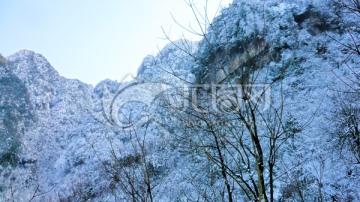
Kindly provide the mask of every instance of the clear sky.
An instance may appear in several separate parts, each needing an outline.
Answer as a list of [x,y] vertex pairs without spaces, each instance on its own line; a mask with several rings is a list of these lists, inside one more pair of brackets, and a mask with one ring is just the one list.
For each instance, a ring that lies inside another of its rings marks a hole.
[[[183,31],[172,19],[171,14],[182,24],[186,25],[190,23],[194,24],[194,18],[184,0],[140,0],[134,1],[114,0],[12,0],[0,0],[0,54],[8,56],[22,49],[32,50],[45,56],[55,69],[62,75],[68,78],[76,78],[86,83],[95,84],[104,79],[108,78],[121,81],[126,75],[137,70],[145,56],[149,54],[155,55],[168,41],[164,39],[164,35],[161,29],[162,26],[173,39],[178,39],[184,33],[186,37],[192,40],[199,40],[196,37]],[[209,16],[213,16],[216,10],[220,0],[209,0]],[[200,10],[204,8],[204,0],[195,0]],[[222,6],[226,6],[233,0],[222,0]]]

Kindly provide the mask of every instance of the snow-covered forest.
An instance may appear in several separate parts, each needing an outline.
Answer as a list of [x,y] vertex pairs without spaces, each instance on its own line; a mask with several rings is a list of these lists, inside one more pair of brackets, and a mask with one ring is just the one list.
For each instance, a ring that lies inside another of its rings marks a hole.
[[0,201],[285,201],[360,201],[360,27],[360,0],[320,0],[316,1],[264,0],[249,1],[235,0],[230,6],[219,11],[218,15],[213,19],[208,16],[206,10],[188,2],[197,24],[188,25],[177,24],[186,31],[202,37],[201,41],[173,40],[168,36],[169,44],[155,56],[147,55],[138,70],[137,76],[131,81],[120,81],[104,80],[94,87],[78,80],[63,78],[42,55],[26,50],[20,51],[8,57],[0,56]]

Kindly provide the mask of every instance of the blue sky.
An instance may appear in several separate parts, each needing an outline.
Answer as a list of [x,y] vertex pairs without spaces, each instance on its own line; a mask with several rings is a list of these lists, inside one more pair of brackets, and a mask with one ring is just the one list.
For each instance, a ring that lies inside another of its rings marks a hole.
[[[22,49],[32,50],[45,56],[58,72],[62,75],[69,78],[76,78],[86,83],[95,84],[104,79],[108,78],[120,81],[128,74],[136,71],[145,56],[149,54],[155,55],[168,41],[163,39],[162,27],[171,34],[173,39],[177,39],[183,32],[172,19],[170,13],[172,13],[178,21],[185,25],[193,23],[194,19],[189,8],[183,0],[144,0],[140,1],[110,0],[102,1],[95,0],[0,0],[0,54],[8,56]],[[209,0],[209,15],[213,17],[220,0]],[[193,40],[199,40],[194,36],[185,32],[186,37]],[[199,0],[197,4],[200,10],[204,8],[203,1]],[[223,0],[222,5],[226,7],[232,0]]]

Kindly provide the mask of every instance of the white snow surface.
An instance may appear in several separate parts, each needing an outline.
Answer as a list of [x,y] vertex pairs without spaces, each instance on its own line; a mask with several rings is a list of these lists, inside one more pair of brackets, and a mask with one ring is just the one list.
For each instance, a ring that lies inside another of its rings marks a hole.
[[[264,64],[259,75],[260,80],[268,83],[282,74],[282,81],[272,85],[272,103],[279,104],[284,97],[284,117],[291,117],[304,127],[295,136],[292,144],[280,151],[279,155],[278,178],[275,195],[278,201],[291,201],[298,200],[290,185],[297,180],[306,184],[303,188],[305,201],[313,200],[319,197],[318,187],[321,182],[323,201],[331,201],[335,197],[340,201],[360,201],[360,164],[356,162],[352,153],[345,149],[337,150],[341,140],[335,138],[343,119],[336,113],[341,111],[341,103],[348,103],[355,110],[353,115],[359,117],[360,99],[359,93],[343,93],[351,90],[350,86],[359,89],[360,54],[352,54],[341,44],[351,44],[353,40],[360,41],[359,21],[347,16],[343,16],[343,22],[338,22],[339,18],[334,12],[335,6],[328,1],[282,1],[278,0],[260,1],[235,0],[229,7],[222,10],[204,39],[200,42],[178,41],[168,45],[156,56],[147,56],[139,69],[137,77],[133,81],[123,82],[104,80],[94,87],[77,80],[67,79],[59,75],[44,57],[31,51],[23,50],[7,58],[8,64],[7,68],[23,82],[27,88],[36,118],[31,125],[25,127],[21,139],[20,159],[29,163],[13,167],[0,165],[0,199],[20,201],[37,201],[58,200],[78,196],[82,194],[90,201],[125,201],[129,200],[120,188],[116,188],[114,177],[105,168],[113,163],[115,154],[118,159],[124,159],[138,152],[139,148],[133,146],[134,138],[144,140],[146,147],[146,159],[158,174],[153,180],[156,185],[153,191],[155,201],[189,201],[199,199],[203,201],[201,194],[206,191],[215,200],[220,200],[220,190],[224,189],[222,179],[212,179],[209,173],[217,169],[198,150],[190,154],[183,152],[191,143],[181,141],[181,136],[188,133],[174,115],[161,104],[162,90],[155,94],[151,87],[133,91],[131,86],[148,86],[161,84],[175,88],[197,83],[197,71],[201,68],[192,56],[205,56],[210,50],[207,40],[215,47],[246,45],[258,30],[267,30],[264,38],[270,51],[278,51],[278,58]],[[119,127],[119,121],[137,121],[142,116],[147,116],[149,123],[144,126],[133,129]],[[124,100],[140,100],[146,98],[147,102],[130,103],[126,105],[116,106],[122,110],[114,111],[112,103],[116,104],[119,97]],[[295,17],[305,13],[309,7],[316,15],[314,19],[310,18],[300,23],[295,21]],[[239,191],[235,191],[236,201],[246,201]],[[326,30],[319,30],[316,19],[326,24]],[[345,26],[353,32],[338,31]],[[211,190],[205,186],[213,180]],[[112,122],[115,116],[121,116],[116,122]],[[5,72],[0,67],[0,77]],[[187,49],[186,54],[181,48]]]

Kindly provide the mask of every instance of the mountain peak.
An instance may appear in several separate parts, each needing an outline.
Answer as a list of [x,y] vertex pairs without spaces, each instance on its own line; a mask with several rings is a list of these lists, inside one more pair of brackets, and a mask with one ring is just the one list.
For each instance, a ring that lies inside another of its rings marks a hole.
[[31,56],[36,54],[34,51],[30,50],[22,49],[24,50],[21,50],[17,52],[10,56],[9,55],[9,59],[11,57],[22,57]]
[[22,80],[27,81],[39,80],[46,80],[50,81],[55,79],[59,76],[58,72],[54,69],[44,56],[38,54],[33,51],[25,50],[21,50],[7,58],[8,65],[12,72]]

